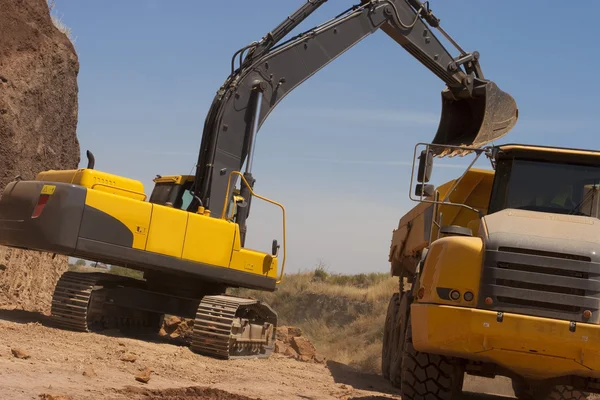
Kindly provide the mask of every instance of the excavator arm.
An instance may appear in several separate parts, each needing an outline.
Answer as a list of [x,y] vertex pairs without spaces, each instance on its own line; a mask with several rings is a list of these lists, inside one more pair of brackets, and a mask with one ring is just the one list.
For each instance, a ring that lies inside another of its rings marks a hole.
[[[216,95],[206,118],[194,184],[195,201],[190,205],[190,211],[199,206],[210,208],[212,215],[220,216],[225,203],[232,193],[227,193],[230,171],[240,171],[246,161],[245,177],[252,186],[254,182],[251,172],[253,151],[256,133],[269,114],[288,93],[361,40],[380,29],[393,39],[444,82],[447,86],[442,92],[442,116],[433,143],[441,145],[439,155],[449,154],[442,145],[458,145],[479,147],[506,134],[516,124],[517,114],[516,104],[511,96],[503,92],[491,81],[484,79],[479,63],[479,53],[466,53],[439,27],[439,21],[427,7],[418,0],[365,0],[332,19],[284,42],[278,42],[327,0],[308,0],[305,4],[261,40],[239,50],[233,56],[231,73]],[[454,58],[433,34],[431,27],[439,29],[461,53]],[[238,214],[238,222],[244,235],[246,211]],[[249,199],[248,193],[242,187],[242,197]],[[234,69],[236,57],[241,61],[239,67]]]

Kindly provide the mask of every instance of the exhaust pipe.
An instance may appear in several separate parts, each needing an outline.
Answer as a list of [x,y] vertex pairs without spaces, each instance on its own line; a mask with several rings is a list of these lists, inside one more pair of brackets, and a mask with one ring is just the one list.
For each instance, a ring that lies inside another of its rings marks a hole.
[[483,146],[506,135],[516,124],[518,117],[518,111],[516,103],[513,97],[499,89],[493,81],[484,81],[482,85],[474,88],[472,96],[462,96],[458,99],[447,87],[442,93],[442,112],[439,126],[432,144],[441,145],[432,147],[437,156],[442,157],[448,155],[452,156],[469,152],[464,150],[453,150],[443,147],[446,145],[467,147],[475,149]]
[[88,161],[87,169],[93,169],[95,165],[95,158],[92,152],[88,150],[86,150],[86,154]]

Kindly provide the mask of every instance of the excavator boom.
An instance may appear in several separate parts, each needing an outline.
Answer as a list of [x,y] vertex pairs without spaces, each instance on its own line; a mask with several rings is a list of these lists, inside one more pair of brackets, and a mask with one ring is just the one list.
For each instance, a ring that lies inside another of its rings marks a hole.
[[[477,148],[506,134],[516,124],[517,114],[516,104],[511,96],[503,92],[491,81],[484,79],[479,63],[479,53],[465,53],[442,29],[441,32],[459,49],[460,55],[454,58],[433,34],[431,27],[440,29],[439,21],[427,6],[418,0],[364,0],[333,19],[279,44],[285,36],[326,1],[310,0],[260,41],[240,49],[232,58],[232,72],[217,93],[206,118],[194,185],[195,200],[190,206],[190,211],[201,205],[210,209],[213,215],[220,216],[225,202],[232,195],[227,190],[230,171],[240,171],[246,161],[246,177],[251,186],[254,181],[251,174],[252,154],[256,133],[272,110],[292,90],[367,36],[380,29],[393,39],[444,82],[447,86],[442,92],[442,116],[433,143],[440,145],[436,155],[443,156],[450,152],[443,145],[459,145]],[[244,217],[243,211],[238,219],[243,235]],[[240,59],[239,67],[234,69],[235,57]]]

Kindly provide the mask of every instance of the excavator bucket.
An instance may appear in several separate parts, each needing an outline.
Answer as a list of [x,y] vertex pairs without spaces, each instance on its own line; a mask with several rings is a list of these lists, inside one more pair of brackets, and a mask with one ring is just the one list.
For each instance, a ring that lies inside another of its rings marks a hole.
[[474,91],[478,94],[474,97],[459,99],[450,99],[444,94],[450,94],[442,92],[442,114],[437,133],[432,143],[440,146],[436,152],[438,156],[455,155],[469,151],[464,151],[444,148],[445,145],[469,147],[475,149],[483,146],[506,135],[516,124],[518,117],[518,111],[516,103],[513,97],[499,89],[494,82],[489,81],[484,85],[479,87]]

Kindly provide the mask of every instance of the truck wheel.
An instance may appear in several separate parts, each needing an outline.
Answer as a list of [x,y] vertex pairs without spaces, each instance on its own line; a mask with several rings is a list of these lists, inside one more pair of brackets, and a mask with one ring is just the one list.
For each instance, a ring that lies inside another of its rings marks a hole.
[[550,393],[544,399],[551,400],[586,400],[589,394],[576,389],[571,386],[563,385],[558,385],[551,388]]
[[401,396],[403,400],[449,400],[454,399],[461,395],[462,391],[464,376],[464,367],[446,357],[438,355],[419,352],[413,347],[412,338],[412,332],[410,319],[407,320],[406,337],[402,367],[402,379]]
[[381,368],[383,377],[388,380],[390,376],[390,362],[395,349],[393,345],[394,329],[396,325],[396,319],[398,307],[398,293],[394,293],[389,302],[385,321],[382,348],[382,361]]
[[588,398],[588,393],[583,392],[572,387],[567,385],[557,385],[547,388],[541,389],[534,394],[534,400],[585,400]]
[[551,387],[542,386],[532,389],[526,381],[512,379],[512,387],[516,398],[520,400],[585,400],[589,397],[588,393],[577,390],[571,386],[563,385],[549,386]]
[[529,386],[525,380],[521,379],[512,379],[512,388],[514,392],[516,398],[520,400],[532,400],[533,396],[529,390]]
[[390,362],[390,381],[393,386],[397,388],[402,388],[402,364],[404,353],[406,329],[406,322],[409,316],[408,294],[404,293],[401,300],[400,300],[397,312],[397,316],[392,336],[391,337],[393,341],[392,348],[393,350]]

